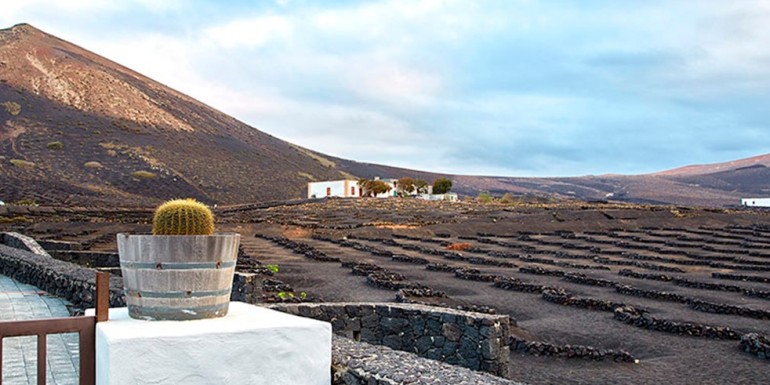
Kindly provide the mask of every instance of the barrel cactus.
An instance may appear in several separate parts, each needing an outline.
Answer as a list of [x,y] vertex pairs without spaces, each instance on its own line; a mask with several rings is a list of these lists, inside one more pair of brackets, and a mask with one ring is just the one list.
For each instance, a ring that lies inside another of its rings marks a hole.
[[153,235],[212,235],[214,231],[214,218],[210,209],[204,204],[192,199],[177,199],[165,202],[157,208],[154,214],[152,231]]

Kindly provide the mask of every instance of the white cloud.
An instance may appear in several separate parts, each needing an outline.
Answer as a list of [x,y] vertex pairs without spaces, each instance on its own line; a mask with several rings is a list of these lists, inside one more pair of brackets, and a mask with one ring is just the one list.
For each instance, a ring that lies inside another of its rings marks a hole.
[[236,20],[223,25],[211,27],[206,29],[202,32],[202,42],[210,45],[219,46],[228,49],[240,48],[253,49],[261,47],[269,43],[279,43],[288,40],[291,36],[293,29],[293,21],[288,18],[280,16],[261,16],[247,19]]

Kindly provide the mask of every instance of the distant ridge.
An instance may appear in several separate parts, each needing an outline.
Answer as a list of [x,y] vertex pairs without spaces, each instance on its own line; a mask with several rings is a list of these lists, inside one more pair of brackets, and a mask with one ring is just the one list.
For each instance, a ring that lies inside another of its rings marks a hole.
[[770,166],[770,154],[765,154],[747,158],[725,162],[708,164],[686,166],[651,174],[651,175],[664,176],[689,176],[703,174],[711,174],[724,171],[734,170],[757,165]]

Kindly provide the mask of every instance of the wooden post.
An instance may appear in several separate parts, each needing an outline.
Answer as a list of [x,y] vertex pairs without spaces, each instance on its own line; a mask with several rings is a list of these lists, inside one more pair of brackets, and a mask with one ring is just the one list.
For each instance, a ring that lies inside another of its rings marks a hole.
[[110,275],[108,272],[98,271],[96,274],[96,322],[103,322],[109,320],[109,307],[110,287],[109,283]]

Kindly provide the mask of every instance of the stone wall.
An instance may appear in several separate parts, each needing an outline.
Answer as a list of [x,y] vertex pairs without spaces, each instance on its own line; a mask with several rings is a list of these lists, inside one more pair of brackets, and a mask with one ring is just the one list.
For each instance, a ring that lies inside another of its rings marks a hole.
[[393,349],[414,353],[420,356],[476,370],[484,371],[506,378],[509,370],[509,347],[508,343],[511,319],[505,316],[466,312],[414,304],[368,303],[320,303],[318,304],[287,304],[273,305],[274,309],[301,316],[330,322],[335,333],[358,341],[387,346]]
[[[20,282],[35,286],[53,295],[67,300],[73,304],[73,312],[78,313],[84,309],[94,307],[95,297],[95,282],[96,270],[55,259],[48,255],[40,255],[21,249],[0,245],[0,274],[8,276]],[[112,277],[110,283],[110,307],[125,307],[125,298],[123,294],[122,279],[118,277]]]
[[5,232],[0,234],[0,244],[2,244],[14,248],[31,252],[38,255],[47,256],[49,255],[34,239],[15,232]]
[[333,336],[332,347],[332,372],[334,385],[395,385],[399,384],[422,385],[517,385],[517,383],[487,373],[472,371],[468,369],[422,358],[412,354],[362,342],[358,342],[339,336]]

